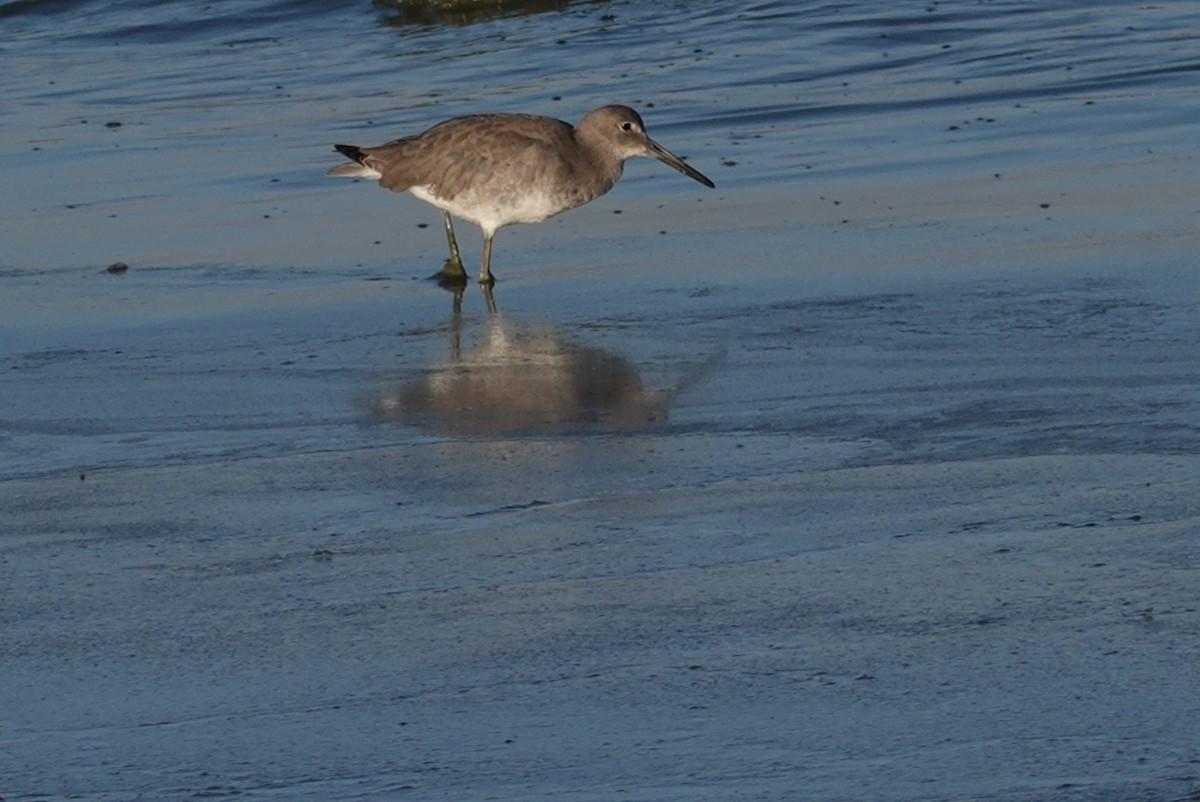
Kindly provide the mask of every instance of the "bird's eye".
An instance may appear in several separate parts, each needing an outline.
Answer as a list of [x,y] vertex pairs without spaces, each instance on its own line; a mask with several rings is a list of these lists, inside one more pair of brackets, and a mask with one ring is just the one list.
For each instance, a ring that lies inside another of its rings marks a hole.
[[625,132],[631,132],[633,129],[633,125],[630,121],[625,121],[620,124],[620,129]]

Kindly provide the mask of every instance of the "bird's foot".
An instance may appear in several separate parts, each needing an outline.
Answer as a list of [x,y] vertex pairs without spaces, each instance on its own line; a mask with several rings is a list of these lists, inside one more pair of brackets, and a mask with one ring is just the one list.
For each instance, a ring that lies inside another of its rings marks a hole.
[[441,269],[430,277],[441,287],[450,290],[459,290],[466,286],[468,277],[461,260],[452,258],[446,261]]

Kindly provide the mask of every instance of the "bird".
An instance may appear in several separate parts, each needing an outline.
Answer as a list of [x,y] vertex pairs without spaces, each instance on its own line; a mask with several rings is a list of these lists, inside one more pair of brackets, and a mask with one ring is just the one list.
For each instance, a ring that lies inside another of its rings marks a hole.
[[493,238],[498,228],[515,223],[535,223],[582,205],[610,191],[622,174],[625,161],[638,155],[654,158],[708,187],[716,188],[711,180],[649,137],[640,114],[626,105],[607,105],[587,112],[576,126],[547,116],[510,113],[484,113],[450,118],[415,136],[400,138],[375,147],[335,144],[334,150],[351,160],[328,170],[327,175],[378,179],[381,186],[396,192],[408,192],[440,209],[451,255],[438,277],[465,282],[465,275],[451,219],[452,215],[480,226],[484,237],[479,282],[489,286],[495,281],[490,268]]

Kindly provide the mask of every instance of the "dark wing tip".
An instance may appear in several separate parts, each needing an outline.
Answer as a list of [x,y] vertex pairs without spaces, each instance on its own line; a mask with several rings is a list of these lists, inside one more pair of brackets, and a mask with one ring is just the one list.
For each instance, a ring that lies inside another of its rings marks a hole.
[[334,149],[341,154],[355,162],[362,163],[365,156],[360,147],[349,145],[339,144],[335,144]]

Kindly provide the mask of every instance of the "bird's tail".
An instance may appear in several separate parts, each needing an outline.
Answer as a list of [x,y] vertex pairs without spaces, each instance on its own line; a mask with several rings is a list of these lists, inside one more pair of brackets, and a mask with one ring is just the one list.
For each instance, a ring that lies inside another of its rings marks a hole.
[[335,150],[353,161],[332,168],[326,172],[328,176],[349,177],[380,178],[380,173],[374,169],[365,165],[364,162],[367,156],[360,147],[349,145],[338,144],[334,146]]
[[357,146],[341,144],[335,144],[334,149],[349,159],[358,163],[362,163],[366,156],[363,150]]

